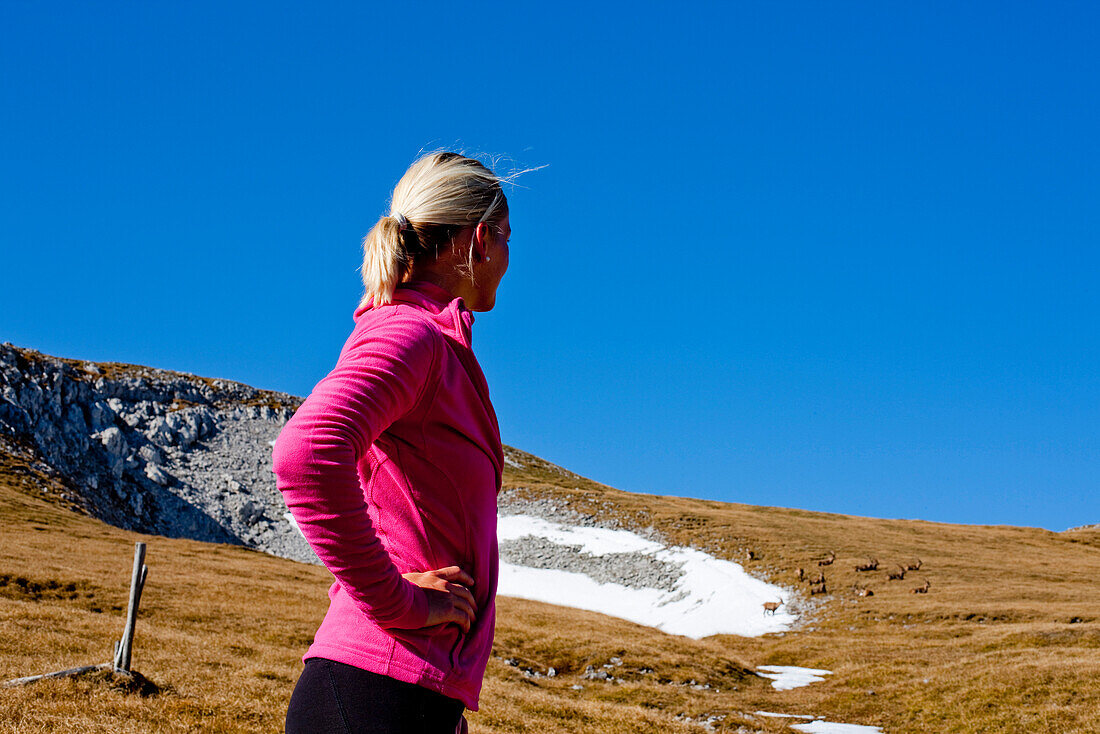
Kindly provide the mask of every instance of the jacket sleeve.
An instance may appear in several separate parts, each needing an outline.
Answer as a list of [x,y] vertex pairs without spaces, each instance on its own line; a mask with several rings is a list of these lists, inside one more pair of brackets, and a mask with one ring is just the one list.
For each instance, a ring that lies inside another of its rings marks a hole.
[[392,314],[361,329],[357,327],[343,349],[334,369],[321,380],[280,433],[273,450],[273,466],[278,489],[310,546],[361,610],[384,628],[415,629],[424,626],[428,615],[428,599],[423,590],[403,578],[375,533],[368,514],[357,466],[375,439],[396,420],[413,409],[427,385],[439,337],[424,321]]

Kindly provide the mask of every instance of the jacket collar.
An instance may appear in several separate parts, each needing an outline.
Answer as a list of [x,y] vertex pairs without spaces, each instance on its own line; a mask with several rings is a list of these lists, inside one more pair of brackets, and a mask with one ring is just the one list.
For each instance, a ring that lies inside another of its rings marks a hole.
[[[456,297],[440,286],[424,281],[411,281],[397,285],[392,300],[393,304],[405,304],[415,306],[426,312],[430,319],[437,324],[446,335],[458,341],[468,348],[472,347],[472,326],[474,319],[473,313],[467,309],[461,297]],[[354,315],[356,321],[364,313],[372,309],[373,305],[369,303],[356,309]]]

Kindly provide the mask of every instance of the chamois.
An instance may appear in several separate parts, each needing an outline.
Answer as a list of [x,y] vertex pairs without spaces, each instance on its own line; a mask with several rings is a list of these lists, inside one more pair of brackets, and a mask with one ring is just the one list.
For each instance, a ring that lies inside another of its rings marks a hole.
[[807,580],[811,585],[818,584],[825,584],[825,576],[824,572],[819,572],[817,576],[808,578]]
[[805,570],[801,567],[797,567],[797,578],[801,583],[805,578]]
[[778,601],[771,601],[763,603],[764,614],[767,615],[769,614],[774,615],[776,611],[782,604],[782,600]]
[[905,565],[906,570],[916,571],[921,569],[922,563],[921,559],[918,558],[915,563],[910,562]]
[[866,564],[859,564],[854,567],[854,570],[858,572],[874,571],[878,569],[879,562],[877,558],[870,558]]
[[871,589],[857,585],[853,587],[857,596],[862,597],[867,597],[875,595]]
[[822,594],[826,594],[827,592],[826,584],[823,575],[821,580],[819,584],[815,584],[810,587],[810,595]]
[[747,552],[747,560],[751,561],[756,560],[758,559],[754,550],[749,549]]
[[905,576],[906,570],[902,565],[898,565],[896,571],[887,571],[887,580],[903,580]]
[[818,566],[827,566],[832,564],[836,559],[836,555],[834,551],[829,551],[829,557],[818,561]]
[[926,594],[930,587],[930,581],[926,578],[923,585],[919,587],[912,588],[910,591],[915,594]]

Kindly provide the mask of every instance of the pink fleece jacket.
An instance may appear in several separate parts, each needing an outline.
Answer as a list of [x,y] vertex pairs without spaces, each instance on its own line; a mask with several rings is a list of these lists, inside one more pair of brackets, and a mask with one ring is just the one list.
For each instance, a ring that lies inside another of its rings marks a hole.
[[[272,453],[277,485],[309,544],[336,579],[329,592],[330,607],[305,657],[324,657],[435,690],[475,710],[493,638],[497,579],[496,504],[503,464],[502,446],[485,379],[471,349],[472,313],[440,287],[420,282],[399,286],[390,305],[356,309],[355,326],[334,368],[316,387],[281,432]],[[457,565],[473,576],[478,618],[467,635],[455,623],[424,629],[428,608],[425,591],[402,578],[402,573],[426,571]]]

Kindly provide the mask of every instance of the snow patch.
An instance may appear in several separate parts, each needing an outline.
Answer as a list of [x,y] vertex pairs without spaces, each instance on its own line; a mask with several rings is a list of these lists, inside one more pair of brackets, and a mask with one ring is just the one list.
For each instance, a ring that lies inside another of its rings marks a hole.
[[831,675],[832,671],[791,666],[783,666],[765,665],[758,668],[758,675],[772,680],[772,687],[778,690],[787,690],[808,685],[812,683],[825,681],[823,675]]
[[628,553],[642,554],[682,567],[683,573],[672,589],[632,588],[616,583],[601,583],[582,573],[558,568],[534,568],[501,562],[498,594],[593,611],[696,639],[716,634],[731,634],[749,637],[788,630],[797,618],[787,611],[765,616],[762,603],[770,601],[788,602],[790,595],[787,590],[749,576],[739,564],[716,558],[699,550],[683,547],[668,547],[625,530],[565,525],[526,515],[512,515],[499,518],[498,540],[516,540],[532,536],[565,546],[580,546],[580,552],[593,556]]
[[754,715],[765,717],[782,718],[790,718],[806,720],[810,720],[810,723],[798,724],[788,724],[793,729],[811,734],[882,734],[881,728],[874,726],[858,725],[838,723],[826,721],[821,717],[779,713],[763,711],[755,711]]
[[810,723],[790,725],[793,729],[810,734],[882,734],[882,730],[876,726],[859,725],[838,723],[819,720]]

